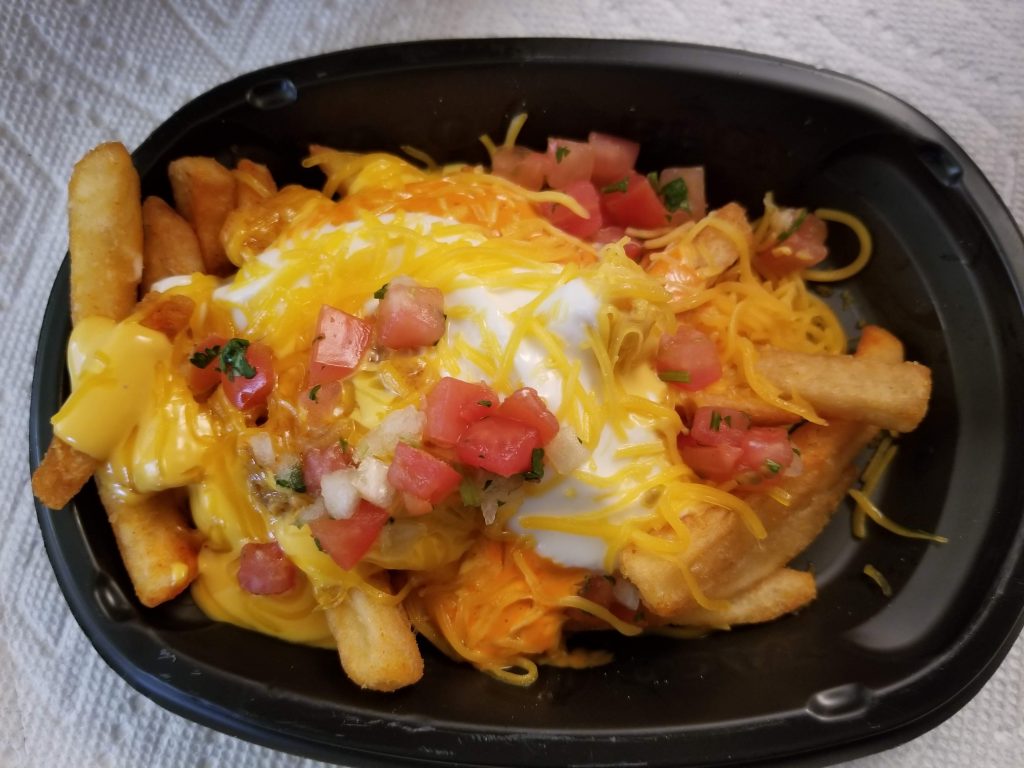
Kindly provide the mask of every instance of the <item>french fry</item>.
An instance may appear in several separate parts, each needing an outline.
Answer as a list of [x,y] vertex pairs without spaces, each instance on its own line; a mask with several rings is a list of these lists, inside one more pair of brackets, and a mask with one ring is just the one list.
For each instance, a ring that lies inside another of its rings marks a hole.
[[108,463],[96,473],[96,484],[114,533],[117,545],[138,598],[144,606],[153,607],[177,596],[194,580],[198,572],[199,541],[194,531],[189,527],[187,516],[174,492],[141,495],[127,492]]
[[325,610],[328,624],[337,644],[340,661],[344,670],[351,680],[361,687],[377,691],[389,692],[417,682],[423,675],[423,661],[406,610],[401,604],[391,605],[377,601],[359,589],[350,589],[340,605]]
[[97,460],[70,446],[54,436],[42,460],[32,475],[32,487],[34,495],[46,506],[55,510],[64,508],[89,480],[100,464]]
[[757,371],[784,392],[797,392],[809,402],[820,415],[828,419],[840,419],[863,422],[900,432],[908,432],[916,428],[925,415],[931,388],[931,373],[927,367],[913,362],[894,363],[870,357],[852,355],[812,355],[765,347],[758,352]]
[[198,240],[192,226],[164,201],[157,197],[147,197],[142,206],[143,238],[143,268],[141,284],[142,292],[148,292],[155,282],[174,275],[187,275],[204,270],[204,263]]
[[143,234],[139,178],[126,147],[119,143],[107,143],[94,148],[76,164],[69,183],[69,248],[71,259],[70,295],[72,323],[93,316],[103,316],[118,320],[130,313],[137,300],[137,289],[142,270]]
[[237,208],[244,208],[249,206],[269,197],[277,191],[277,186],[271,172],[266,166],[244,158],[237,163],[234,174],[237,184]]
[[696,626],[719,628],[745,624],[769,622],[800,609],[812,601],[817,593],[814,577],[811,573],[782,567],[743,592],[730,599],[728,608],[721,611],[711,611],[700,608],[693,609],[677,619],[673,619],[673,623]]
[[237,203],[236,182],[232,172],[210,157],[184,157],[169,163],[168,171],[176,208],[193,227],[198,240],[205,267],[204,271],[211,274],[225,274],[233,268],[224,251],[220,235],[224,222]]

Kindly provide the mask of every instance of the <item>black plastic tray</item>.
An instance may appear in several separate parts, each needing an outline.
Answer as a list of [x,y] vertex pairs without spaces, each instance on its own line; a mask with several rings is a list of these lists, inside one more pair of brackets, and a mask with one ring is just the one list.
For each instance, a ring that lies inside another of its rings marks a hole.
[[[168,195],[165,165],[180,155],[248,156],[268,163],[279,180],[320,184],[297,164],[310,141],[360,151],[415,145],[441,161],[485,159],[478,135],[501,136],[511,115],[525,109],[531,115],[520,141],[539,148],[547,135],[582,136],[593,128],[641,140],[640,168],[706,164],[711,205],[737,199],[755,211],[766,189],[788,204],[845,208],[863,218],[876,238],[876,258],[848,288],[854,301],[845,318],[879,321],[905,339],[909,356],[934,368],[934,402],[922,428],[904,440],[881,499],[885,509],[906,524],[947,534],[946,547],[899,539],[876,529],[863,544],[852,539],[842,512],[802,561],[814,563],[821,587],[819,600],[797,616],[696,641],[596,639],[617,654],[609,667],[586,671],[544,670],[539,682],[527,690],[506,686],[425,648],[427,672],[419,686],[388,696],[361,691],[344,679],[333,653],[290,645],[207,620],[186,596],[153,611],[137,604],[91,485],[63,512],[37,509],[46,549],[72,612],[103,658],[133,686],[173,712],[260,744],[319,758],[369,766],[398,762],[488,765],[712,765],[746,763],[821,764],[880,750],[925,732],[961,707],[995,670],[1021,628],[1024,572],[1021,555],[1024,476],[1017,465],[1024,452],[1024,318],[1020,298],[1024,245],[1005,207],[965,153],[937,125],[895,98],[843,76],[761,56],[666,43],[568,40],[482,40],[415,43],[347,51],[272,67],[237,79],[194,100],[158,128],[134,154],[146,194]],[[49,419],[66,393],[62,357],[69,328],[67,263],[57,277],[41,330],[31,413],[31,465],[50,439]],[[860,572],[870,562],[889,577],[896,595],[889,601]]]

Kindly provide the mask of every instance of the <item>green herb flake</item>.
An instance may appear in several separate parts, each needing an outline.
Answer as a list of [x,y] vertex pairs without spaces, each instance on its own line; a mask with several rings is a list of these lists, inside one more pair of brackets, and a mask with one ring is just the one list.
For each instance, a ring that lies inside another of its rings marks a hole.
[[802,208],[799,214],[793,223],[782,233],[778,236],[776,245],[780,245],[797,231],[803,223],[807,215],[807,211]]
[[469,507],[476,507],[481,505],[481,496],[480,489],[468,479],[464,478],[460,483],[459,490],[460,495],[463,505]]
[[301,493],[306,491],[301,465],[297,464],[288,470],[285,474],[276,476],[275,481],[278,486]]
[[344,452],[348,452],[350,448],[348,441],[344,437],[339,440],[339,446]]
[[309,390],[308,396],[311,401],[317,402],[318,394],[321,388],[321,384],[317,384]]
[[556,163],[561,163],[563,159],[569,155],[571,151],[567,146],[559,145],[555,151],[555,157]]
[[313,539],[315,545],[320,552],[325,552],[325,550],[320,541],[315,535]]
[[653,189],[658,190],[659,188],[659,180],[657,171],[653,171],[648,173],[646,177],[647,180]]
[[781,469],[781,465],[777,462],[771,459],[766,459],[764,463],[766,468],[773,474],[778,474]]
[[721,414],[717,410],[713,410],[711,414],[710,421],[710,428],[717,433],[720,429],[722,418]]
[[383,299],[387,292],[389,283],[386,283],[373,293],[373,298],[378,299]]
[[667,370],[658,372],[658,378],[664,382],[677,383],[689,383],[691,379],[689,370]]
[[201,351],[197,351],[189,358],[189,362],[194,366],[201,369],[205,369],[213,360],[219,357],[221,350],[220,345],[214,345]]
[[660,191],[660,195],[668,212],[675,212],[681,210],[691,212],[688,196],[688,188],[684,179],[680,177],[672,180],[662,187]]
[[608,193],[617,192],[624,193],[628,191],[628,177],[624,177],[618,181],[601,188],[601,192],[606,194]]
[[534,448],[531,454],[531,469],[523,473],[524,480],[532,482],[538,482],[544,477],[544,467],[543,463],[544,455],[544,448]]
[[493,404],[491,400],[488,400],[484,399],[486,400],[481,400],[477,401],[477,404],[488,408],[492,407]]
[[237,375],[249,379],[255,378],[256,370],[248,361],[246,355],[250,343],[247,339],[237,338],[231,338],[224,346],[219,355],[217,370],[226,374],[229,381],[234,381]]

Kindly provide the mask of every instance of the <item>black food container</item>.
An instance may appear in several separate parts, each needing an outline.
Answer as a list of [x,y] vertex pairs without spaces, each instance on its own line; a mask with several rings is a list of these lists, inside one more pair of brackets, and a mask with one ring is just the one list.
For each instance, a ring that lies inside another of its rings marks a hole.
[[[174,712],[234,735],[282,750],[360,766],[408,763],[468,765],[619,765],[824,764],[886,748],[922,734],[961,707],[997,668],[1022,623],[1024,474],[1017,468],[1024,451],[1024,316],[1021,303],[1024,244],[1010,216],[976,166],[942,130],[915,110],[874,88],[834,74],[754,55],[675,44],[584,40],[478,40],[417,43],[347,51],[272,67],[237,79],[194,100],[160,126],[134,154],[145,192],[170,198],[165,166],[180,155],[210,154],[230,164],[243,155],[268,164],[280,182],[322,183],[298,164],[310,141],[353,150],[392,150],[411,144],[441,161],[485,161],[478,135],[501,136],[511,116],[525,109],[530,116],[519,142],[539,149],[550,134],[576,138],[596,129],[642,141],[638,169],[703,163],[712,207],[736,199],[756,215],[768,189],[784,204],[841,208],[862,217],[875,237],[875,258],[864,272],[837,290],[837,310],[854,332],[859,319],[883,324],[906,341],[908,356],[933,368],[935,396],[921,429],[904,438],[881,494],[881,506],[904,524],[948,535],[945,547],[902,539],[875,528],[865,542],[852,539],[844,509],[798,564],[814,566],[821,590],[818,600],[795,617],[697,640],[588,638],[615,653],[614,664],[585,671],[546,669],[531,688],[509,687],[424,647],[428,668],[421,684],[391,695],[364,692],[345,679],[332,652],[295,646],[205,619],[187,595],[151,611],[137,604],[92,485],[63,512],[37,508],[45,545],[72,612],[102,657],[134,687]],[[69,328],[67,263],[57,277],[41,330],[31,412],[31,464],[35,467],[51,435],[49,420],[67,392],[63,355]],[[861,572],[870,562],[888,577],[896,594],[888,600]],[[854,238],[837,227],[832,244],[840,259],[853,256]]]

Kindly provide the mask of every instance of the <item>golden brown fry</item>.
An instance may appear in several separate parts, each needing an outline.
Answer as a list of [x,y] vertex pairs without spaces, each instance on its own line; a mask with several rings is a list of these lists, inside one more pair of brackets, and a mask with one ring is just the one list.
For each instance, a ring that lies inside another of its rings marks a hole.
[[149,291],[155,282],[174,275],[187,275],[204,270],[204,263],[197,238],[192,226],[164,201],[157,197],[147,197],[142,206],[142,218],[144,235],[143,246],[143,268],[141,285],[144,293]]
[[855,353],[855,357],[872,359],[884,363],[898,365],[904,361],[905,356],[903,343],[894,335],[880,326],[868,325],[863,328]]
[[760,350],[756,370],[783,392],[798,392],[825,418],[858,421],[901,432],[913,431],[925,416],[931,387],[931,372],[926,366],[910,362],[893,363],[870,357],[852,355],[812,355],[765,347]]
[[118,320],[130,313],[137,299],[137,288],[142,270],[143,235],[139,178],[128,152],[121,143],[107,143],[94,148],[76,164],[69,183],[69,249],[71,257],[71,312],[73,324],[89,316],[103,316]]
[[360,589],[350,589],[343,602],[337,606],[326,610],[328,624],[336,641],[342,666],[349,678],[363,688],[387,692],[415,683],[423,676],[423,662],[406,610],[401,604],[389,605],[375,600]]
[[191,528],[177,496],[174,492],[141,495],[125,491],[118,483],[113,470],[109,464],[96,473],[96,484],[113,530],[118,547],[138,598],[144,606],[153,607],[177,596],[193,581],[198,572],[198,538]]
[[799,609],[811,602],[817,595],[815,580],[811,573],[782,567],[745,591],[731,598],[728,608],[722,611],[710,611],[697,607],[673,622],[686,625],[719,628],[735,625],[768,622]]
[[168,295],[150,292],[140,301],[136,311],[141,313],[139,323],[146,327],[164,334],[171,342],[183,330],[187,327],[195,307],[194,301],[186,296],[174,294]]
[[244,158],[237,163],[234,173],[237,184],[237,208],[244,208],[261,201],[274,194],[277,190],[277,186],[271,172],[266,166]]
[[223,249],[220,235],[225,219],[236,206],[237,196],[235,179],[232,172],[210,157],[184,157],[170,163],[168,171],[176,207],[181,214],[192,226],[196,233],[206,272],[213,274],[225,274],[233,268]]
[[32,476],[32,487],[34,495],[46,506],[55,510],[65,507],[81,489],[97,469],[100,462],[68,445],[54,435],[45,454]]

